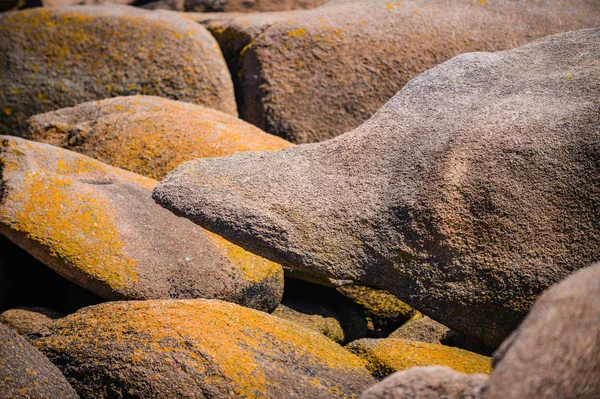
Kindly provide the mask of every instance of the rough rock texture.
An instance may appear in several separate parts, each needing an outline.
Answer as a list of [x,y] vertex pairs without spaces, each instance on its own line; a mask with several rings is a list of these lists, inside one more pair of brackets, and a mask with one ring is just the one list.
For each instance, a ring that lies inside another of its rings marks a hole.
[[58,369],[45,357],[14,331],[0,323],[0,398],[22,398],[39,399],[56,398],[75,399],[79,397]]
[[353,285],[347,285],[336,288],[338,291],[364,308],[369,330],[368,337],[375,338],[382,338],[387,336],[401,325],[409,320],[415,312],[413,308],[401,301],[393,295],[385,291],[373,289],[368,287]]
[[415,78],[361,127],[336,139],[316,144],[298,146],[273,153],[243,153],[221,158],[190,161],[178,167],[154,189],[156,202],[258,254],[308,273],[358,281],[364,285],[382,288],[439,322],[495,348],[514,330],[543,290],[600,257],[600,139],[598,106],[600,73],[600,28],[550,36],[509,52],[463,54]]
[[491,356],[494,350],[473,338],[452,330],[426,316],[422,316],[418,311],[418,315],[390,334],[388,338],[396,338],[431,343],[460,348],[472,352],[487,356]]
[[494,371],[482,394],[480,399],[517,399],[521,398],[536,399],[565,398],[591,399],[600,397],[600,334],[600,264],[595,264],[578,272],[543,294],[521,325],[502,345],[494,355]]
[[275,310],[272,314],[277,317],[293,322],[304,327],[321,333],[336,342],[341,343],[345,343],[344,331],[340,323],[340,318],[330,306],[320,303],[307,300],[302,301],[298,300],[291,300],[289,301],[283,301]]
[[430,367],[417,367],[404,371],[395,373],[367,390],[361,395],[360,399],[477,399],[482,387],[486,382],[488,377],[482,374],[466,375],[445,367],[434,366]]
[[455,55],[475,51],[497,51],[516,47],[543,36],[571,30],[594,27],[600,24],[600,10],[597,0],[518,1],[482,0],[407,0],[400,2],[386,0],[341,1],[312,10],[252,15],[211,21],[206,24],[219,42],[232,73],[241,117],[268,132],[298,143],[322,141],[336,136],[356,127],[366,120],[412,78]]
[[32,339],[35,346],[56,363],[82,397],[97,398],[122,397],[184,397],[188,398],[253,397],[285,398],[290,397],[324,398],[356,396],[376,380],[365,369],[365,362],[320,334],[264,313],[222,301],[197,299],[190,300],[112,302],[83,309],[40,330]]
[[32,140],[43,142],[78,152],[114,166],[153,178],[160,179],[182,162],[197,158],[225,156],[244,151],[273,151],[289,147],[293,144],[278,137],[267,134],[252,125],[224,113],[198,105],[149,96],[128,96],[86,103],[32,117],[28,121],[28,130],[24,137]]
[[9,136],[0,136],[0,175],[2,183],[0,193],[0,232],[61,275],[107,299],[154,299],[203,297],[224,299],[263,310],[273,310],[279,303],[283,289],[283,274],[281,266],[245,251],[220,237],[166,211],[152,201],[151,194],[155,181],[102,163],[70,151]]
[[449,328],[425,316],[408,322],[388,336],[394,338],[418,341],[423,342],[440,344],[440,341],[450,332]]
[[148,9],[165,9],[179,11],[204,12],[254,12],[277,11],[314,8],[323,4],[327,0],[156,0],[142,6]]
[[348,350],[364,358],[369,362],[368,369],[376,376],[382,378],[395,372],[421,366],[446,366],[460,372],[468,374],[481,373],[489,374],[492,369],[491,358],[457,348],[421,342],[390,338],[384,339],[363,339],[355,341],[346,346]]
[[131,6],[97,6],[42,8],[0,14],[0,130],[0,134],[17,134],[29,116],[89,101],[122,95],[147,94],[205,105],[233,115],[237,114],[231,79],[222,55],[215,40],[203,27],[174,13],[145,11]]
[[56,319],[63,317],[63,314],[54,310],[40,307],[36,307],[30,308],[25,307],[21,308],[10,309],[0,313],[0,322],[11,327],[20,334],[27,334],[37,327],[51,322]]

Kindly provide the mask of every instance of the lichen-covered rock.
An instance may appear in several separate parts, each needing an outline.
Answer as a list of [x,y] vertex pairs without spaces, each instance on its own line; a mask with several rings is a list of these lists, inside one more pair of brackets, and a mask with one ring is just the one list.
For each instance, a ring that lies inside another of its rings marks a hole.
[[87,101],[125,95],[148,94],[205,105],[233,115],[237,115],[232,83],[226,64],[216,42],[206,29],[190,20],[169,12],[151,12],[132,7],[111,5],[71,7],[41,8],[0,14],[0,129],[0,134],[17,134],[29,116],[78,104]]
[[0,313],[0,322],[14,329],[20,334],[27,334],[37,327],[50,323],[54,320],[64,316],[63,314],[54,310],[40,307],[22,307],[20,308],[10,309]]
[[369,336],[373,338],[381,338],[387,336],[401,325],[411,318],[415,313],[414,309],[388,292],[367,287],[354,285],[347,285],[336,288],[338,291],[356,303],[364,308],[369,328]]
[[54,398],[75,399],[79,397],[61,373],[51,362],[24,339],[8,327],[0,323],[0,397],[4,398],[27,399],[41,399]]
[[154,198],[162,205],[227,238],[281,264],[314,274],[384,289],[435,320],[495,348],[516,328],[543,290],[600,257],[600,216],[599,127],[600,69],[600,28],[551,36],[505,52],[462,54],[415,78],[360,128],[323,143],[297,146],[273,153],[241,153],[226,157],[188,161],[173,171],[154,189]]
[[322,398],[356,396],[376,380],[365,369],[365,362],[322,335],[265,313],[222,301],[197,299],[193,300],[146,301],[113,302],[86,308],[42,328],[32,339],[35,346],[49,357],[63,372],[82,397],[101,398],[130,396],[139,397],[261,397],[276,398],[299,397]]
[[600,303],[600,264],[595,264],[577,272],[562,282],[546,291],[536,302],[533,308],[521,325],[502,345],[494,355],[494,370],[487,385],[481,395],[481,399],[539,399],[562,398],[593,399],[600,397]]
[[183,161],[199,158],[224,156],[244,151],[276,151],[293,145],[278,137],[270,135],[243,121],[221,112],[205,107],[152,96],[127,96],[87,103],[35,116],[28,120],[28,130],[24,137],[78,152],[114,166],[157,179],[163,178],[166,174]]
[[277,11],[314,8],[326,2],[328,0],[157,0],[143,5],[142,8],[153,9],[163,9],[179,11],[204,12],[254,12]]
[[71,151],[10,136],[0,136],[0,169],[2,199],[0,203],[0,232],[61,275],[106,299],[150,299],[207,297],[223,299],[260,309],[272,310],[280,303],[283,287],[283,274],[281,266],[252,254],[205,230],[164,210],[152,201],[151,190],[156,181],[110,166]]
[[359,397],[362,399],[477,399],[482,388],[488,379],[486,375],[479,374],[467,375],[455,371],[447,367],[433,366],[431,367],[417,367],[390,375],[382,381],[367,390]]
[[306,328],[319,332],[336,342],[341,344],[345,342],[344,331],[340,323],[340,318],[330,306],[312,301],[308,300],[303,301],[297,300],[284,300],[275,310],[272,315],[295,323]]
[[363,339],[355,341],[346,346],[348,350],[366,359],[369,363],[368,367],[375,376],[385,377],[397,371],[405,370],[412,367],[429,366],[446,366],[463,373],[470,374],[480,373],[489,374],[492,369],[491,358],[457,348],[440,345],[401,339],[388,338],[384,339]]
[[211,21],[206,25],[219,42],[232,72],[241,117],[268,132],[300,144],[326,140],[355,128],[368,118],[411,79],[430,68],[458,54],[476,51],[494,51],[513,48],[547,35],[571,30],[594,27],[600,24],[600,9],[596,1],[580,0],[544,2],[532,1],[405,0],[401,2],[386,0],[341,1],[312,10],[252,15]]

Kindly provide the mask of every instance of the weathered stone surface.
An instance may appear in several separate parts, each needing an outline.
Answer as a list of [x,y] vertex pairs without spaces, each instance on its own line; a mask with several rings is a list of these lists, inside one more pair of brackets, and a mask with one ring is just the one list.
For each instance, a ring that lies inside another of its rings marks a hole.
[[366,120],[412,78],[455,55],[476,51],[495,51],[517,47],[540,37],[571,30],[594,27],[600,24],[600,8],[595,0],[541,1],[410,0],[399,2],[386,0],[339,1],[313,10],[263,14],[213,20],[205,24],[218,40],[232,73],[241,117],[268,132],[298,143],[324,141],[353,129]]
[[288,301],[283,301],[275,310],[272,314],[277,317],[293,322],[303,327],[319,332],[332,340],[341,344],[345,342],[344,331],[340,323],[340,318],[330,306],[314,301],[306,300],[302,301],[298,300],[290,300]]
[[33,307],[31,308],[23,307],[21,308],[10,309],[0,313],[0,322],[14,329],[20,334],[25,334],[29,333],[35,328],[51,322],[54,320],[64,316],[63,314],[54,310],[40,307]]
[[199,12],[254,12],[277,11],[314,8],[321,5],[328,0],[157,0],[144,5],[143,7],[149,9],[164,9],[180,11]]
[[509,399],[526,398],[531,399],[564,398],[591,399],[600,397],[600,334],[600,264],[595,264],[576,273],[543,294],[518,329],[506,340],[495,354],[494,361],[494,370],[482,394],[480,399]]
[[150,299],[207,297],[223,299],[264,310],[273,310],[279,303],[283,289],[283,274],[281,266],[245,251],[220,237],[166,211],[152,201],[151,190],[156,181],[105,164],[74,152],[9,136],[0,136],[0,173],[2,184],[0,207],[0,232],[61,275],[107,299]]
[[364,308],[369,330],[368,337],[375,338],[382,338],[387,336],[401,325],[409,320],[415,312],[413,308],[401,301],[393,295],[385,291],[375,289],[368,287],[353,285],[346,285],[337,288],[338,291],[356,303]]
[[216,159],[203,159],[183,163],[155,188],[153,196],[162,205],[256,253],[288,266],[317,275],[357,281],[364,285],[382,288],[439,322],[495,348],[514,330],[543,290],[600,257],[600,208],[599,133],[600,61],[600,28],[550,36],[509,52],[463,54],[415,78],[360,128],[328,142],[298,146],[273,153],[243,153]]
[[477,399],[482,387],[489,377],[481,374],[466,375],[455,371],[447,367],[433,366],[431,367],[417,367],[404,371],[395,373],[367,390],[361,395],[360,399]]
[[83,309],[44,328],[32,339],[35,346],[56,363],[82,397],[99,398],[128,396],[143,397],[263,397],[276,398],[299,397],[322,398],[356,396],[376,380],[366,370],[364,361],[348,352],[334,342],[320,334],[264,313],[221,301],[197,299],[189,300],[113,302]]
[[2,14],[0,20],[0,134],[16,134],[29,116],[94,100],[123,95],[148,94],[205,105],[233,115],[237,114],[231,79],[222,55],[215,40],[203,27],[174,13],[145,11],[131,6],[97,6],[41,8]]
[[388,336],[394,338],[418,341],[423,342],[440,344],[440,341],[450,332],[449,328],[433,320],[426,316],[424,316],[408,322]]
[[114,166],[157,179],[162,178],[179,164],[185,161],[197,158],[225,156],[244,151],[272,151],[290,147],[292,144],[278,137],[270,135],[244,121],[218,111],[198,105],[150,96],[128,96],[86,103],[32,117],[28,121],[28,130],[24,137],[78,152]]
[[417,312],[418,314],[395,331],[390,334],[388,338],[396,338],[431,343],[460,348],[472,352],[487,356],[491,356],[494,350],[473,338],[452,330],[428,317]]
[[397,371],[405,370],[412,367],[429,366],[446,366],[460,372],[468,374],[481,373],[489,374],[492,369],[491,358],[457,348],[440,345],[401,339],[388,338],[384,339],[363,339],[355,341],[346,346],[348,350],[364,358],[369,362],[368,368],[376,377],[385,377]]
[[37,399],[56,398],[75,399],[79,397],[58,369],[45,357],[14,331],[0,322],[0,398],[26,398]]

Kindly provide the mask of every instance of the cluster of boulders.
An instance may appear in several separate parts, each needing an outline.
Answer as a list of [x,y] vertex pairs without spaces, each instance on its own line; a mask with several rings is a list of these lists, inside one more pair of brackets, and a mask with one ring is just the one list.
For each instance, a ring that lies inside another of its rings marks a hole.
[[109,398],[332,397],[450,399],[549,398],[600,398],[600,263],[600,197],[600,4],[587,0],[564,2],[472,0],[335,0],[314,9],[250,14],[218,14],[165,11],[257,11],[315,7],[320,1],[166,1],[144,4],[145,10],[124,5],[56,6],[0,13],[0,398]]

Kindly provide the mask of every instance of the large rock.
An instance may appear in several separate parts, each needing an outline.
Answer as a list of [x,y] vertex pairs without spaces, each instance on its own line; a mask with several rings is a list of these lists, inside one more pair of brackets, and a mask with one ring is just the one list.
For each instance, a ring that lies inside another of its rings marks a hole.
[[61,373],[51,362],[24,339],[8,327],[0,323],[0,398],[26,398],[37,399],[56,398],[75,399],[79,397]]
[[225,19],[212,19],[205,24],[218,40],[232,73],[241,117],[268,132],[298,143],[316,142],[332,138],[358,126],[367,119],[411,79],[430,68],[458,54],[476,51],[495,51],[517,47],[539,37],[571,30],[594,27],[600,24],[600,6],[592,0],[550,1],[524,1],[410,0],[399,2],[387,0],[364,0],[360,1],[340,1],[312,10],[251,15]]
[[466,374],[475,374],[479,373],[488,374],[492,371],[492,358],[457,348],[440,345],[401,339],[387,338],[385,339],[363,339],[355,341],[346,346],[347,349],[369,361],[368,368],[375,376],[383,378],[397,371],[405,370],[413,367],[430,366],[445,366]]
[[131,7],[114,6],[92,6],[43,8],[7,13],[0,15],[0,122],[0,134],[16,134],[29,116],[89,101],[122,95],[143,94],[155,95],[205,105],[233,115],[237,114],[231,78],[217,44],[207,30],[190,20],[168,12],[152,12]]
[[28,129],[25,138],[43,142],[78,152],[114,166],[157,179],[162,178],[179,164],[185,161],[197,158],[225,156],[244,151],[272,151],[290,147],[292,144],[278,137],[267,134],[252,125],[224,113],[198,105],[149,96],[127,96],[87,103],[35,116],[28,120]]
[[543,294],[521,325],[502,345],[494,355],[494,371],[482,394],[480,399],[516,399],[520,398],[537,399],[564,398],[591,399],[600,397],[600,327],[600,264],[596,264],[578,272]]
[[283,274],[281,266],[245,251],[220,237],[166,211],[152,201],[151,190],[156,181],[102,163],[67,150],[8,136],[0,136],[0,174],[2,183],[0,207],[0,232],[61,275],[107,299],[149,299],[205,297],[222,299],[265,310],[272,310],[280,303],[283,287]]
[[430,367],[416,367],[405,371],[394,373],[361,394],[360,399],[477,399],[480,392],[487,380],[487,376],[480,374],[466,375],[446,367],[434,366]]
[[195,160],[182,164],[155,188],[153,196],[162,205],[271,260],[317,275],[353,280],[389,291],[410,305],[443,324],[474,337],[494,348],[514,330],[543,290],[600,257],[600,207],[599,124],[600,73],[599,28],[551,36],[507,52],[463,54],[415,78],[361,127],[336,139],[316,144],[298,146],[273,153],[243,153],[223,158]]
[[356,396],[375,380],[366,370],[364,361],[346,351],[337,344],[320,334],[264,313],[221,301],[200,299],[194,300],[145,301],[114,302],[83,309],[44,328],[32,338],[35,346],[56,363],[82,397],[104,398],[115,397],[178,397],[194,398],[217,397],[261,397],[276,398],[299,397],[322,398]]

